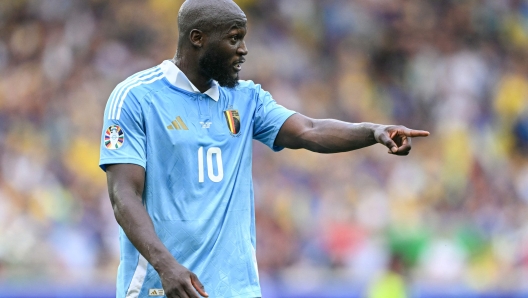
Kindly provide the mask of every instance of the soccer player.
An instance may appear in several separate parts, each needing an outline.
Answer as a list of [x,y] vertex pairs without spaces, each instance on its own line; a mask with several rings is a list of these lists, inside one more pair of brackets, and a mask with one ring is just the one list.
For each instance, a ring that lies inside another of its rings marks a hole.
[[131,76],[117,86],[110,96],[105,110],[100,162],[101,168],[106,171],[111,202],[120,230],[121,255],[117,281],[117,297],[144,297],[161,296],[187,298],[192,297],[261,297],[255,253],[256,246],[252,176],[252,139],[258,140],[274,150],[303,148],[315,152],[328,153],[349,151],[380,143],[385,145],[393,155],[407,155],[411,148],[411,137],[428,136],[428,132],[403,127],[364,123],[355,124],[332,120],[316,120],[289,110],[276,103],[270,94],[251,81],[239,81],[238,74],[248,52],[244,39],[246,32],[246,16],[232,0],[186,0],[178,14],[179,39],[177,52],[173,60],[166,60],[159,65]]

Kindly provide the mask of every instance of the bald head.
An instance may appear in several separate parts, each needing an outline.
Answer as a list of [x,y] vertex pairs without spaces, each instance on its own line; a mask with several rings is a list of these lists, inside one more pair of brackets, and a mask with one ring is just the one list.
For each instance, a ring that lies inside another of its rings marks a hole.
[[187,41],[190,33],[194,28],[208,34],[216,30],[221,28],[227,24],[239,20],[245,22],[246,18],[245,14],[236,3],[231,0],[186,0],[182,5],[178,14],[179,40],[179,46],[180,46]]
[[244,38],[247,32],[247,20],[245,14],[236,3],[231,0],[186,0],[180,9],[178,17],[179,35],[178,48],[173,61],[176,65],[200,91],[204,92],[210,88],[214,80],[222,87],[234,88],[238,83],[240,69],[248,52]]

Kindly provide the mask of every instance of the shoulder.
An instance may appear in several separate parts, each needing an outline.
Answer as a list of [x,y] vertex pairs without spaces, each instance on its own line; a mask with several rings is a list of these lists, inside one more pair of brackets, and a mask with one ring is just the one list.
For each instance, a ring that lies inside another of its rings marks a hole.
[[162,82],[164,75],[162,70],[158,65],[149,69],[138,72],[124,80],[115,87],[108,100],[107,104],[107,108],[111,116],[118,119],[122,109],[126,107],[131,110],[141,109],[142,104],[149,104],[144,100],[146,96],[153,91],[159,90],[165,86]]
[[236,97],[241,96],[255,98],[253,97],[258,97],[258,95],[262,90],[261,85],[255,83],[251,80],[240,80],[239,79],[238,84],[236,87],[232,88],[221,87],[222,91],[226,93]]
[[242,90],[251,90],[249,91],[260,90],[262,85],[254,83],[252,80],[239,80],[239,84],[238,85],[235,89]]
[[164,72],[162,70],[160,66],[156,66],[149,69],[138,72],[132,75],[117,85],[113,92],[117,91],[120,93],[121,97],[125,97],[131,95],[135,97],[142,97],[148,93],[159,89],[164,86],[161,82],[164,76]]

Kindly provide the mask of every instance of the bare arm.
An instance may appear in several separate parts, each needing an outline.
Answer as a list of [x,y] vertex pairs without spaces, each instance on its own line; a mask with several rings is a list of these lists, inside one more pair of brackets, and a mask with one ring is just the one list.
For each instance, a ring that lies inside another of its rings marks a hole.
[[199,297],[193,287],[204,297],[208,296],[196,275],[178,263],[158,237],[156,233],[151,219],[142,203],[142,198],[145,176],[145,172],[143,167],[131,164],[115,164],[113,165],[108,165],[106,171],[110,198],[116,219],[131,242],[160,275],[167,297]]
[[429,132],[420,130],[412,130],[403,126],[385,125],[370,123],[351,123],[330,119],[312,119],[301,114],[294,114],[285,121],[278,134],[275,141],[275,145],[293,149],[298,149],[303,148],[312,151],[322,153],[333,153],[350,151],[366,147],[378,143],[382,144],[389,148],[389,152],[396,155],[407,155],[411,149],[411,137],[424,137],[429,135]]

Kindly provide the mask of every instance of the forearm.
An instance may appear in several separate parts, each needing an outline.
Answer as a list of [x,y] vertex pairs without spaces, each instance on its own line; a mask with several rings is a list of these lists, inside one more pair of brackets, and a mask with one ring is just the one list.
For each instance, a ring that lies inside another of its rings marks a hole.
[[175,261],[172,255],[158,237],[156,233],[151,219],[145,208],[141,202],[141,197],[131,192],[124,191],[121,193],[116,193],[112,195],[112,202],[115,218],[124,231],[128,238],[145,259],[158,271],[163,270],[165,266],[170,264]]
[[377,143],[374,133],[379,126],[378,124],[368,123],[351,123],[330,119],[325,119],[315,120],[312,121],[312,128],[303,132],[299,137],[301,147],[311,151],[322,153],[333,153],[350,151],[370,146]]

